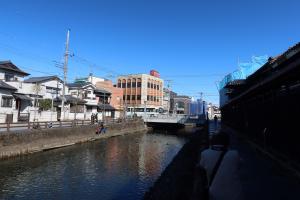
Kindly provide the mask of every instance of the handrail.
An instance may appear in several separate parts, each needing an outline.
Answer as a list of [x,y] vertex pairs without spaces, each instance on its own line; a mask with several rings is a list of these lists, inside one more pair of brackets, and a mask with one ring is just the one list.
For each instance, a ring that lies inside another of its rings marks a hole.
[[[93,124],[91,120],[67,120],[63,121],[47,121],[27,122],[6,123],[0,123],[0,132],[5,132],[5,131],[9,132],[13,130],[19,130],[38,129],[58,128],[65,127],[87,126],[89,125],[98,125],[104,121],[102,121],[94,122]],[[131,119],[106,119],[105,122],[106,125],[121,123],[125,121],[127,122],[134,121],[132,122],[139,120],[139,118],[133,118]]]

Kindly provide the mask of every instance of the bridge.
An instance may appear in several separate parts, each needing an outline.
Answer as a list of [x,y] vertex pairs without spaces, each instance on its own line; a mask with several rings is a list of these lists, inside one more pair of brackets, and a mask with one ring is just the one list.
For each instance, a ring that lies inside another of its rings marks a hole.
[[180,114],[161,114],[155,115],[151,114],[149,115],[143,116],[143,119],[147,126],[153,127],[174,128],[178,128],[183,127],[187,124],[190,124],[201,125],[205,123],[205,116],[198,116],[194,118],[191,117],[191,116]]

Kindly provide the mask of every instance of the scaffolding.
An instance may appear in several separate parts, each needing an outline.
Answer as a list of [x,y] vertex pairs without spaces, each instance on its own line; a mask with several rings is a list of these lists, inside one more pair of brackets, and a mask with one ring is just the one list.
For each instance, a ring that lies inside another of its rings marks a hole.
[[238,63],[238,69],[231,73],[227,75],[220,81],[218,89],[219,91],[223,89],[228,83],[233,81],[236,80],[245,79],[256,71],[265,64],[268,60],[268,56],[266,55],[262,56],[252,56],[251,61],[252,62]]

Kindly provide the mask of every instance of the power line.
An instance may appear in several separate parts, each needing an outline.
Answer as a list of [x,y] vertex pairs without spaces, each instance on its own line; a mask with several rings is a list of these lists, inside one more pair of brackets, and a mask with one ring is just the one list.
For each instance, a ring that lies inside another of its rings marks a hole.
[[56,76],[62,78],[62,76],[60,76],[52,72],[48,72],[37,70],[33,68],[20,66],[23,70],[24,69],[30,70],[34,72],[37,72],[43,74],[52,76]]
[[180,75],[163,75],[164,78],[182,78],[184,77],[189,78],[193,78],[208,77],[218,77],[225,76],[225,74],[182,74]]
[[79,56],[75,54],[71,57],[73,57],[75,62],[80,62],[78,63],[86,64],[91,68],[97,68],[104,71],[109,74],[113,75],[114,74],[116,76],[120,76],[121,74],[115,71],[105,67],[99,65],[93,62],[88,60],[85,58]]
[[[5,48],[10,50],[10,52],[15,54],[18,55],[28,58],[28,57],[32,60],[40,62],[38,60],[49,63],[53,64],[54,63],[59,63],[55,61],[51,61],[51,59],[44,57],[41,56],[36,54],[25,52],[25,51],[7,44],[1,43],[0,41],[0,45],[1,45]],[[22,64],[21,67],[22,68],[33,71],[33,72],[37,72],[42,74],[54,76],[57,76],[61,78],[63,77],[59,76],[58,76],[56,72],[47,72],[39,70],[29,67],[24,67]],[[36,59],[37,58],[39,59]]]
[[53,59],[50,59],[43,56],[38,55],[34,53],[30,53],[20,49],[4,43],[0,42],[0,45],[8,50],[10,50],[10,52],[15,54],[21,56],[28,58],[28,57],[33,60],[38,61],[38,62],[41,61],[53,64]]

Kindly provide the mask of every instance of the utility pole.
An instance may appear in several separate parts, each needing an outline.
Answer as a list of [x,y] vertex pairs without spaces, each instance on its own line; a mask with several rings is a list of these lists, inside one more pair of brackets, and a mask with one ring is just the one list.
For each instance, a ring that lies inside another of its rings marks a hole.
[[62,99],[61,112],[63,112],[63,119],[65,119],[65,111],[64,107],[65,101],[65,88],[67,76],[67,71],[69,51],[69,40],[70,30],[68,29],[67,33],[66,42],[64,58],[64,65],[63,69],[64,75],[63,88],[62,95]]

